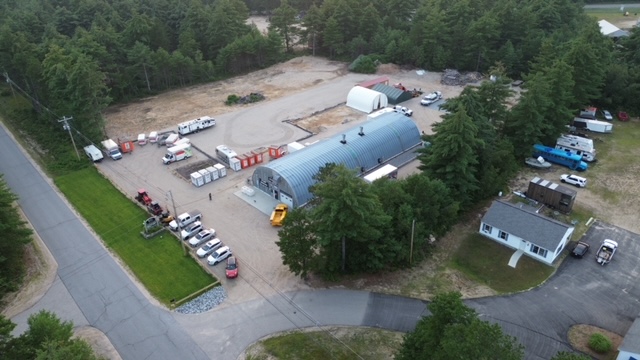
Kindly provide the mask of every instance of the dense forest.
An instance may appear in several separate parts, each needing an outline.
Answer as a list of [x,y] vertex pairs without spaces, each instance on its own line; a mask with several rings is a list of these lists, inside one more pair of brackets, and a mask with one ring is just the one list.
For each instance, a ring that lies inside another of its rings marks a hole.
[[[611,107],[638,107],[630,100],[638,98],[638,89],[628,86],[640,77],[637,64],[618,60],[635,57],[635,49],[622,48],[614,52],[614,42],[599,36],[597,24],[583,13],[581,7],[570,0],[547,1],[539,0],[456,0],[452,1],[436,0],[331,0],[321,1],[299,0],[244,1],[238,0],[58,0],[44,2],[36,0],[0,0],[0,69],[11,81],[57,114],[71,115],[78,130],[97,141],[103,129],[101,112],[111,103],[127,101],[171,88],[209,81],[268,66],[283,59],[295,49],[349,61],[361,55],[373,55],[378,61],[410,65],[436,71],[448,68],[485,72],[497,62],[503,64],[506,76],[517,79],[531,72],[533,64],[539,56],[546,56],[548,62],[560,57],[570,68],[576,88],[588,85],[572,104],[572,109],[595,100]],[[266,35],[246,23],[251,13],[269,13],[271,30]]]
[[[640,32],[634,29],[629,37],[615,41],[602,35],[596,21],[585,14],[581,3],[570,0],[317,0],[51,0],[0,0],[0,69],[11,86],[1,90],[7,106],[1,110],[21,130],[38,143],[50,160],[46,166],[55,174],[87,165],[76,160],[58,121],[62,115],[73,116],[72,126],[81,142],[99,141],[103,135],[103,110],[112,103],[128,101],[170,89],[220,79],[268,66],[299,54],[313,54],[350,62],[359,57],[369,64],[392,63],[435,71],[450,68],[483,72],[497,80],[475,88],[466,88],[460,96],[447,102],[448,113],[436,128],[436,135],[428,139],[433,145],[421,155],[423,175],[393,184],[378,184],[362,192],[373,192],[365,200],[370,208],[386,208],[387,214],[362,212],[378,219],[377,224],[363,223],[371,238],[365,239],[352,231],[337,235],[330,229],[308,227],[322,216],[320,204],[313,212],[291,217],[301,226],[290,231],[292,240],[303,236],[314,244],[325,242],[321,251],[289,260],[300,267],[298,272],[376,271],[389,265],[404,266],[411,250],[400,242],[415,232],[419,250],[431,236],[442,235],[462,212],[502,189],[534,142],[549,143],[563,131],[577,110],[587,105],[604,106],[613,111],[621,109],[640,114]],[[348,207],[343,198],[323,198],[336,178],[349,188],[360,189],[360,184],[350,182],[343,168],[331,168],[314,189],[320,201]],[[267,14],[271,22],[267,34],[246,23],[251,14]],[[524,79],[524,90],[516,104],[508,103],[510,79]],[[347,217],[325,223],[343,223],[345,231],[357,225]],[[321,254],[331,262],[305,258]],[[441,220],[410,223],[409,218]],[[382,238],[399,240],[397,244],[380,242]],[[352,251],[340,251],[350,241]],[[380,258],[380,262],[362,261],[366,258]],[[409,199],[426,199],[414,203]]]

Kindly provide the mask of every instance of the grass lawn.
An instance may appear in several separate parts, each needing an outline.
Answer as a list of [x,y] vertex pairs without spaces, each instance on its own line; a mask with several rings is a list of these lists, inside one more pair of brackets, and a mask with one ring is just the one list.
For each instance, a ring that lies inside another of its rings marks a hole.
[[524,255],[519,259],[516,270],[507,265],[514,250],[510,249],[484,237],[477,233],[472,233],[465,238],[451,260],[450,267],[461,271],[471,278],[485,284],[500,293],[508,293],[526,290],[542,283],[553,273],[554,268],[543,264]]
[[[399,349],[402,343],[402,334],[379,329],[363,328],[339,328],[328,330],[333,336],[323,331],[309,331],[293,332],[270,338],[260,342],[258,347],[264,349],[261,353],[248,356],[247,359],[257,360],[262,359],[267,359],[269,355],[279,359],[287,359],[308,360],[325,359],[348,360],[356,358],[354,352],[365,359],[380,360],[392,358],[394,353]],[[249,355],[254,351],[248,350]]]
[[55,183],[77,210],[103,240],[107,247],[113,250],[126,264],[152,295],[168,306],[172,299],[179,300],[213,283],[216,279],[208,273],[189,256],[184,256],[180,242],[172,234],[165,233],[148,240],[141,237],[142,221],[150,216],[143,210],[119,191],[93,167],[56,178]]
[[585,13],[599,21],[603,19],[615,25],[627,21],[631,21],[637,19],[637,16],[634,16],[634,13],[640,13],[640,4],[625,4],[624,11],[629,12],[629,16],[624,16],[619,7],[612,4],[611,8],[604,8],[584,9]]

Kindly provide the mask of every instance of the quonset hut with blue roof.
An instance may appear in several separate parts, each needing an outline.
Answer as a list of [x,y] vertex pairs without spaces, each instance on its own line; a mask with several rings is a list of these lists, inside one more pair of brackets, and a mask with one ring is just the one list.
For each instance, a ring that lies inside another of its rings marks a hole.
[[360,173],[366,172],[393,158],[398,156],[422,144],[419,131],[415,123],[409,117],[391,111],[348,131],[289,154],[283,157],[256,168],[251,179],[253,186],[292,208],[297,208],[307,203],[312,198],[309,187],[315,183],[313,176],[317,174],[320,168],[329,163],[344,164],[347,168],[356,170]]

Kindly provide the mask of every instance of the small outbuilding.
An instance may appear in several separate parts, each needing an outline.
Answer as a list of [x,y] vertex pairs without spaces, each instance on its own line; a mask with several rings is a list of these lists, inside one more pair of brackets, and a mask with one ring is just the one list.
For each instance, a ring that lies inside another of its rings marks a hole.
[[388,100],[388,104],[395,105],[407,101],[413,98],[413,95],[411,91],[405,91],[401,89],[391,86],[383,84],[376,84],[372,89],[386,95]]
[[387,107],[388,103],[388,100],[386,95],[376,91],[360,86],[354,86],[348,94],[346,104],[347,106],[366,113],[370,113],[375,110]]
[[365,122],[360,126],[328,139],[323,140],[289,154],[281,158],[257,167],[252,176],[251,181],[256,188],[292,208],[297,208],[307,203],[313,197],[308,188],[315,183],[314,177],[320,169],[330,163],[343,164],[348,168],[363,174],[383,164],[389,160],[414,149],[422,144],[419,131],[415,123],[410,118],[398,113],[391,112],[383,114],[372,120]]
[[385,76],[373,79],[361,82],[362,83],[357,84],[357,86],[359,86],[371,89],[376,85],[381,84],[388,85],[389,83],[389,78],[386,76]]
[[577,193],[576,191],[548,180],[547,180],[536,177],[530,181],[528,189],[526,193],[527,197],[558,211],[565,213],[571,212]]
[[568,225],[540,214],[532,207],[525,204],[513,204],[502,201],[494,201],[489,209],[482,219],[479,230],[480,234],[503,245],[516,250],[509,261],[509,265],[515,268],[518,260],[523,254],[550,266],[561,253],[574,231],[574,227]]

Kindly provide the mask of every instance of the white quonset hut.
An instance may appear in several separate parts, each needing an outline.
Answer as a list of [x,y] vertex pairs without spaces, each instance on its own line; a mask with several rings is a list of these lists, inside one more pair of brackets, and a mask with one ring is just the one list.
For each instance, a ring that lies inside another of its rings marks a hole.
[[347,167],[363,173],[395,157],[421,145],[420,133],[414,122],[404,115],[392,112],[380,116],[346,132],[327,139],[256,168],[251,179],[252,183],[255,187],[281,202],[295,208],[305,204],[312,198],[309,187],[315,183],[313,176],[317,174],[320,168],[329,163],[343,164]]
[[355,86],[350,91],[348,95],[346,104],[347,106],[366,113],[370,113],[375,110],[386,107],[388,104],[388,99],[385,94],[360,86]]

